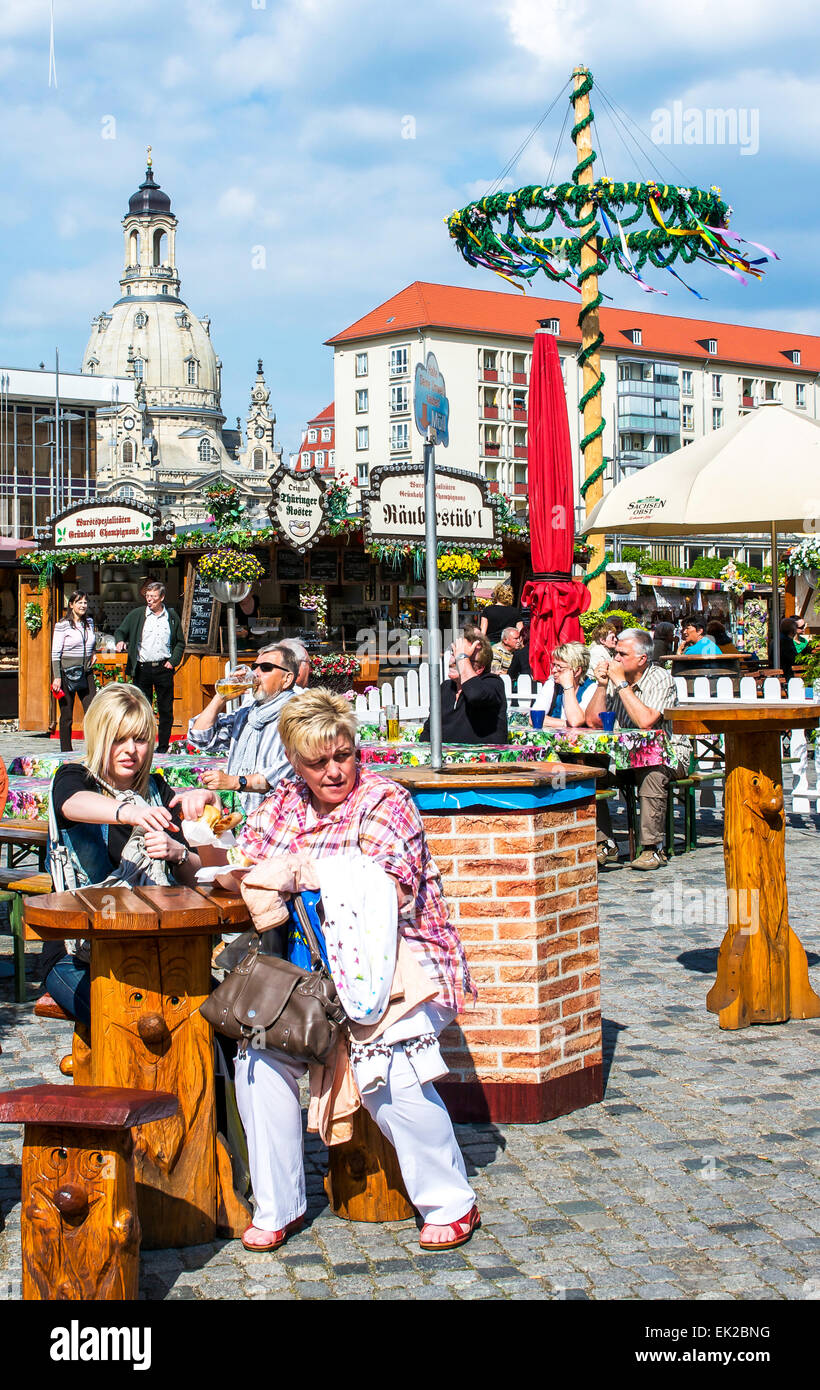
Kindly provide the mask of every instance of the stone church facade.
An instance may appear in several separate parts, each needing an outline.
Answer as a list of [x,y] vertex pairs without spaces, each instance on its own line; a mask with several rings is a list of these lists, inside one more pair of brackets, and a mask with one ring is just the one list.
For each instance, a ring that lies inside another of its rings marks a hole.
[[119,297],[110,310],[95,317],[81,368],[84,374],[133,379],[136,404],[120,404],[116,387],[109,406],[98,409],[97,498],[103,500],[117,496],[158,506],[167,522],[195,525],[210,514],[204,490],[221,479],[235,483],[244,497],[248,522],[265,524],[271,495],[268,480],[281,461],[282,449],[275,441],[275,422],[261,359],[252,391],[243,444],[241,428],[227,429],[221,406],[221,364],[211,340],[209,318],[196,316],[181,299],[176,257],[177,219],[172,212],[170,198],[154,180],[150,154],[145,179],[130,199],[124,227],[124,266]]

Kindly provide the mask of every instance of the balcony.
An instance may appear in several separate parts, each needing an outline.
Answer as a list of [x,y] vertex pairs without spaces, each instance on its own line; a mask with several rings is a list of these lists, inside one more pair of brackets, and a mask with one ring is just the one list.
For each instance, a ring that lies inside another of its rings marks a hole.
[[528,378],[526,372],[513,371],[512,376],[512,381],[514,385],[526,385],[528,382]]
[[498,480],[487,480],[488,491],[492,494],[498,494],[500,491],[500,485]]
[[527,445],[515,445],[513,449],[513,457],[520,459],[528,459],[528,450]]
[[750,410],[755,407],[755,400],[753,395],[742,395],[740,401],[741,409]]
[[527,410],[524,408],[514,408],[512,412],[512,419],[516,421],[527,422]]
[[484,404],[482,407],[482,414],[484,418],[497,420],[499,417],[499,410],[498,406]]
[[499,378],[499,374],[497,369],[492,369],[484,367],[481,371],[481,375],[484,380],[494,382],[498,382]]
[[498,458],[500,451],[500,446],[496,443],[485,443],[483,450],[484,456]]
[[519,496],[526,496],[528,492],[528,484],[516,482],[514,485],[514,495]]

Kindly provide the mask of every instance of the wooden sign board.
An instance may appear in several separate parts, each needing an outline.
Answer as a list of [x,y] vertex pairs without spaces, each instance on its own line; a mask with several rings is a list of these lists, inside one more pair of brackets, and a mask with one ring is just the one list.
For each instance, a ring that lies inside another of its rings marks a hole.
[[370,556],[363,550],[346,549],[343,553],[343,581],[349,583],[368,583],[371,578],[372,561]]
[[281,582],[297,582],[304,581],[306,577],[306,559],[304,554],[282,547],[277,550],[276,561],[276,579]]
[[339,552],[333,549],[315,549],[310,554],[310,580],[315,583],[337,584],[339,568],[338,561]]
[[221,606],[212,596],[205,582],[199,574],[194,564],[189,563],[187,567],[181,620],[186,642],[186,652],[214,652],[216,648],[216,640]]

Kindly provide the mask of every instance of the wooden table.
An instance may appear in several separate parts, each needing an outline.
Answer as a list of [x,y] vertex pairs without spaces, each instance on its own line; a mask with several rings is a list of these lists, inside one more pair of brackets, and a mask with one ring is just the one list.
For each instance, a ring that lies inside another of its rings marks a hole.
[[179,1114],[146,1125],[135,1134],[137,1190],[144,1246],[156,1248],[197,1244],[212,1240],[218,1230],[237,1236],[250,1222],[249,1208],[233,1192],[229,1152],[216,1132],[213,1035],[198,1009],[210,991],[211,936],[249,925],[244,900],[217,890],[159,888],[88,888],[81,891],[24,898],[26,935],[41,939],[80,937],[91,940],[91,1072],[84,1077],[92,1085],[170,1092],[179,1098]]
[[719,951],[716,982],[707,996],[707,1009],[718,1014],[721,1028],[737,1029],[758,1023],[775,1023],[820,1016],[820,1000],[809,983],[805,950],[789,924],[785,864],[785,826],[780,744],[781,733],[792,729],[818,727],[820,712],[815,704],[778,702],[774,703],[688,703],[665,710],[664,717],[677,733],[692,735],[721,734],[725,735],[724,854],[728,901],[728,927]]
[[[38,821],[3,818],[0,822],[0,851],[5,846],[8,851],[7,861],[10,868],[18,866],[21,858],[25,858],[31,850],[37,850],[40,869],[44,868],[44,859],[47,846],[48,830],[47,821]],[[14,858],[14,848],[24,849],[24,855]]]

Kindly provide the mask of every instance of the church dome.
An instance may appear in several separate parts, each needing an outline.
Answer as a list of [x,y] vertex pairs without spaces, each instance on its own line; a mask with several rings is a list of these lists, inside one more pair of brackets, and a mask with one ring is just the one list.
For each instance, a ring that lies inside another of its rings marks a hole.
[[154,180],[152,167],[149,165],[146,171],[145,179],[138,189],[129,199],[128,215],[141,215],[162,214],[171,215],[171,203],[170,198]]
[[153,297],[125,297],[95,321],[84,357],[83,372],[120,377],[130,374],[135,362],[137,379],[144,380],[149,405],[198,403],[218,409],[220,389],[217,357],[207,327],[180,299],[158,295]]

